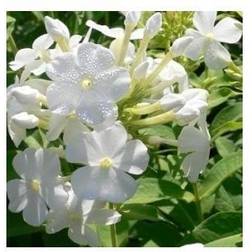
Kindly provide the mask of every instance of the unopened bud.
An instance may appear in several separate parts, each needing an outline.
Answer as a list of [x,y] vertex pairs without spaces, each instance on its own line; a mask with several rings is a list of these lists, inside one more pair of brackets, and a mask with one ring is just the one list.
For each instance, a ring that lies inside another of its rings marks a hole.
[[26,112],[21,112],[21,113],[14,115],[11,119],[16,125],[22,128],[27,129],[31,129],[39,125],[39,120],[35,115],[29,114]]
[[144,34],[150,38],[153,38],[158,32],[160,29],[162,25],[162,17],[161,13],[158,12],[154,14],[147,20],[144,33],[146,33]]
[[39,101],[38,100],[40,94],[39,91],[35,89],[30,87],[31,86],[21,86],[19,87],[13,88],[13,90],[11,92],[12,96],[14,96],[17,100],[19,102],[23,104],[35,104]]
[[140,18],[141,14],[141,12],[129,11],[131,12],[126,12],[125,15],[125,20],[124,22],[125,26],[127,25],[131,26],[132,29],[135,28]]
[[69,31],[65,24],[60,21],[61,20],[51,18],[51,17],[46,16],[44,22],[45,20],[45,26],[47,33],[51,36],[53,40],[57,42],[63,38],[68,40],[70,36]]

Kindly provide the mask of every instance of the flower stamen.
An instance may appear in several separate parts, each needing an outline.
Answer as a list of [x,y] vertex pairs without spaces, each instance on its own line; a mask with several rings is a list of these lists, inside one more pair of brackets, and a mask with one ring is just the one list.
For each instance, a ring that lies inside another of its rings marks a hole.
[[100,167],[106,169],[111,168],[113,163],[112,159],[109,158],[109,157],[105,157],[101,159],[99,163]]
[[35,192],[39,192],[40,188],[40,181],[36,179],[33,179],[31,182],[31,189]]

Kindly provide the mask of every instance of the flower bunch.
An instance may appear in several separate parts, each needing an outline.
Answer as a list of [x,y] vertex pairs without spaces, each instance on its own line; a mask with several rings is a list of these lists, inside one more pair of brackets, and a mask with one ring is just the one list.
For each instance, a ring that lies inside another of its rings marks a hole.
[[[35,149],[30,147],[18,153],[13,160],[13,166],[20,178],[8,182],[9,211],[22,212],[25,222],[34,226],[45,225],[47,233],[55,233],[67,227],[70,240],[82,245],[101,246],[100,240],[95,225],[113,225],[121,220],[119,206],[134,196],[138,186],[137,177],[144,173],[148,165],[152,146],[159,144],[167,144],[177,147],[178,153],[185,155],[181,165],[184,175],[190,182],[195,183],[207,164],[210,152],[210,137],[206,120],[208,103],[208,90],[192,87],[185,69],[176,59],[181,56],[196,60],[203,55],[207,67],[220,70],[232,63],[230,54],[221,43],[236,43],[242,36],[240,21],[230,18],[224,18],[215,25],[216,12],[196,12],[193,17],[193,23],[196,29],[189,28],[183,37],[176,39],[167,53],[155,58],[148,53],[148,44],[162,29],[162,14],[158,12],[149,17],[144,27],[138,28],[141,12],[121,12],[124,16],[124,29],[120,27],[111,28],[88,19],[86,24],[89,29],[85,36],[71,35],[67,27],[59,20],[46,16],[44,20],[46,32],[33,42],[32,47],[19,50],[14,60],[8,64],[13,71],[18,71],[15,82],[7,89],[8,128],[9,134],[17,148],[27,137],[27,133],[38,128],[45,133],[45,138],[50,144],[43,148]],[[140,130],[166,124],[177,125],[181,130],[176,140],[157,136],[145,137]],[[93,29],[113,39],[108,48],[90,41]],[[61,166],[62,159],[73,166],[67,173]]]

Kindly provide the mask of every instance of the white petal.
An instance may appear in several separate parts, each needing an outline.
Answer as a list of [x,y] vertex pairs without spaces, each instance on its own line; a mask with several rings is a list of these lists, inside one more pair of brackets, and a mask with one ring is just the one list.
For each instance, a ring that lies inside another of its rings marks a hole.
[[86,166],[75,171],[72,176],[71,180],[73,189],[77,196],[81,198],[92,199],[97,199],[103,201],[107,201],[115,203],[123,202],[132,197],[135,192],[137,188],[137,182],[131,177],[124,172],[120,170],[111,168],[109,169],[103,169],[98,167],[94,167]]
[[116,168],[120,169],[132,174],[136,174],[138,175],[143,173],[146,169],[148,165],[149,159],[147,148],[140,140],[132,140],[127,143],[125,147],[119,155],[115,158],[116,160],[115,162]]
[[208,162],[209,155],[209,151],[205,151],[207,152],[195,152],[190,154],[185,157],[181,165],[185,175],[191,183],[195,183],[197,180],[199,175],[205,168]]
[[47,33],[56,41],[60,40],[60,38],[70,39],[69,38],[70,36],[69,31],[65,24],[59,20],[58,19],[54,19],[50,17],[46,16],[44,20]]
[[80,35],[73,35],[72,37],[71,35],[69,42],[70,48],[73,48],[77,46],[80,42],[82,38],[82,36]]
[[97,91],[97,92],[101,92],[108,100],[115,102],[119,101],[124,95],[128,92],[130,83],[131,81],[129,73],[126,69],[120,68],[116,68],[118,69],[115,69],[103,72],[96,77],[94,87]]
[[47,64],[47,68],[46,72],[49,78],[55,81],[62,81],[73,82],[77,82],[81,80],[81,74],[79,69],[76,64],[75,57],[72,53],[64,53],[66,54],[57,57],[49,64]]
[[181,56],[183,54],[184,54],[185,49],[186,49],[193,40],[193,37],[187,36],[186,37],[182,37],[175,40],[172,45],[170,50],[172,54],[174,57]]
[[207,39],[204,37],[201,37],[193,39],[191,43],[187,46],[184,52],[184,55],[189,58],[193,60],[197,60],[202,53],[203,53],[205,48],[207,45]]
[[217,12],[215,11],[199,11],[194,14],[193,21],[195,27],[203,34],[211,33],[213,31],[214,25],[216,18]]
[[18,212],[22,211],[25,207],[27,203],[27,196],[26,198],[27,189],[26,184],[24,180],[15,179],[7,182],[7,191],[8,197],[10,202],[8,207],[10,211],[14,212]]
[[60,231],[65,228],[67,228],[69,224],[68,223],[68,219],[67,212],[64,210],[66,209],[58,209],[55,211],[50,211],[47,216],[46,228],[46,232],[49,234],[52,234]]
[[[196,128],[192,126],[187,126],[183,128],[178,138],[178,150],[180,153],[184,153],[197,151],[198,152],[203,151],[203,152],[207,149],[209,145],[209,141],[207,137],[199,130]],[[197,142],[196,140],[197,138]]]
[[127,132],[124,127],[119,124],[114,124],[114,125],[103,130],[99,131],[94,131],[92,132],[92,136],[94,139],[101,147],[104,157],[107,156],[112,158],[115,157],[118,152],[120,152],[125,145],[127,140]]
[[115,38],[119,38],[119,37],[123,36],[124,32],[122,28],[109,28],[108,26],[104,25],[100,25],[91,20],[88,20],[86,23],[86,24],[88,27],[92,27],[95,30],[99,31],[103,34],[109,37]]
[[176,111],[180,110],[185,104],[186,102],[184,98],[181,94],[175,93],[167,93],[169,94],[165,94],[160,100],[160,105],[162,109],[162,110],[167,111],[171,110]]
[[11,119],[15,125],[21,128],[26,129],[31,129],[37,127],[39,123],[39,118],[34,115],[30,114],[29,114],[26,112],[21,112],[21,113],[14,115]]
[[103,156],[101,153],[100,146],[98,142],[92,137],[91,133],[85,133],[87,134],[82,133],[84,134],[77,135],[73,138],[71,142],[66,146],[66,159],[70,162],[74,163],[87,164],[93,163],[97,164],[99,161]]
[[72,140],[73,139],[77,136],[81,134],[89,131],[89,129],[77,118],[69,118],[67,121],[66,125],[64,129],[64,134],[63,139],[65,144],[69,144]]
[[14,157],[13,162],[13,166],[18,175],[23,178],[32,179],[37,177],[37,172],[35,164],[35,149],[28,148],[21,152],[19,153]]
[[228,17],[227,17],[218,22],[217,24],[214,28],[213,32],[214,36],[215,39],[221,42],[230,43],[235,43],[239,41],[241,37],[242,33],[242,31],[239,27],[240,22],[232,18]]
[[10,136],[16,147],[18,147],[22,141],[23,140],[26,138],[26,130],[18,126],[17,126],[11,119],[8,124],[8,131]]
[[114,59],[113,55],[110,50],[100,45],[99,45],[92,43],[82,43],[78,48],[77,54],[77,58],[78,64],[81,69],[83,74],[90,78],[90,76],[93,77],[107,70],[113,66],[114,64]]
[[105,225],[109,225],[117,223],[121,220],[121,214],[116,211],[109,209],[93,209],[88,216],[87,223],[92,224]]
[[162,25],[162,17],[161,13],[157,12],[156,11],[147,21],[145,26],[144,35],[145,33],[148,37],[153,38],[159,31]]
[[205,62],[207,66],[208,67],[212,69],[221,69],[227,66],[231,61],[231,57],[227,49],[218,42],[212,42],[209,46],[205,54]]
[[49,86],[52,82],[48,80],[41,79],[37,79],[33,78],[35,79],[30,79],[26,81],[26,84],[32,87],[33,88],[38,90],[41,94],[46,95],[46,91]]
[[80,86],[70,82],[59,81],[54,83],[48,87],[46,98],[47,96],[48,105],[51,111],[62,115],[66,115],[75,110],[76,107],[78,106],[82,91]]
[[[90,95],[86,95],[82,98],[80,103],[76,109],[76,113],[79,118],[84,122],[89,125],[92,126],[103,123],[106,119],[115,117],[115,116],[117,112],[116,106],[110,101],[106,101],[106,98],[99,98],[100,94],[95,94],[93,97],[90,93]],[[94,97],[96,97],[96,100],[94,100]]]
[[48,211],[45,201],[37,194],[33,193],[30,193],[28,196],[28,201],[27,205],[24,209],[23,211],[23,215],[24,221],[33,226],[39,226],[45,221]]
[[25,48],[20,50],[19,50],[16,55],[14,61],[10,62],[10,68],[14,71],[15,71],[32,62],[37,56],[37,54],[35,50],[29,48]]
[[50,116],[49,126],[47,134],[47,137],[49,141],[53,141],[56,140],[63,131],[65,126],[67,122],[67,121],[66,117],[58,114],[52,113],[51,118]]
[[35,40],[34,41],[32,45],[32,48],[36,50],[45,50],[49,48],[53,43],[53,41],[51,37],[47,34],[44,34],[40,36]]

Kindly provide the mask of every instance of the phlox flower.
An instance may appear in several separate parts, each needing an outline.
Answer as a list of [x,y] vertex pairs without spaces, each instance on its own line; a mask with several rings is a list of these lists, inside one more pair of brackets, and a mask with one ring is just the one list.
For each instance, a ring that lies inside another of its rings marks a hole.
[[197,30],[190,28],[186,30],[185,36],[176,40],[175,41],[171,49],[172,52],[175,56],[184,55],[193,60],[197,60],[201,55],[204,55],[204,59],[207,66],[212,69],[220,69],[225,67],[231,62],[231,58],[230,54],[226,48],[220,42],[231,44],[238,42],[240,39],[242,34],[241,23],[233,18],[227,17],[218,22],[215,26],[217,12],[210,11],[208,12],[195,12],[193,19],[194,26]]
[[46,226],[46,233],[52,234],[57,232],[65,228],[68,228],[68,235],[70,239],[76,243],[81,245],[100,246],[101,244],[97,233],[93,229],[92,224],[101,225],[111,225],[116,223],[120,221],[121,215],[116,211],[109,209],[104,208],[105,204],[101,202],[92,200],[79,200],[74,193],[71,188],[68,191],[68,198],[66,202],[64,196],[65,195],[60,194],[55,197],[54,205],[50,209],[47,219]]
[[[47,205],[54,201],[54,193],[61,184],[59,177],[60,173],[60,165],[58,157],[55,153],[49,150],[39,149],[37,150],[29,148],[16,155],[13,161],[13,167],[21,179],[14,179],[9,181],[7,185],[7,190],[9,201],[9,210],[13,212],[18,212],[23,211],[23,219],[29,224],[35,226],[39,226],[45,221],[48,211]],[[67,197],[66,193],[63,197]]]
[[138,175],[143,173],[147,167],[149,159],[146,146],[139,140],[131,140],[127,142],[127,132],[121,125],[117,124],[100,131],[95,131],[77,136],[71,143],[66,146],[66,157],[69,162],[84,164],[87,166],[78,169],[74,172],[71,178],[72,186],[74,191],[79,198],[91,199],[95,199],[103,201],[116,202],[123,202],[133,196],[137,188],[137,182],[127,173],[131,174]]
[[91,43],[82,43],[78,48],[77,53],[65,53],[64,55],[56,57],[54,61],[48,65],[46,73],[53,82],[47,90],[47,94],[48,106],[52,112],[63,115],[68,115],[71,113],[75,113],[84,122],[91,126],[102,123],[107,117],[112,117],[116,114],[117,108],[114,104],[118,101],[127,93],[130,82],[129,72],[123,68],[115,67],[114,62],[114,58],[111,52],[103,46]]

